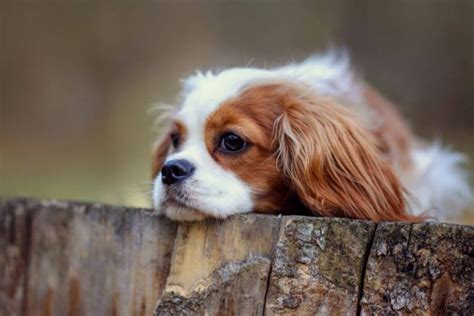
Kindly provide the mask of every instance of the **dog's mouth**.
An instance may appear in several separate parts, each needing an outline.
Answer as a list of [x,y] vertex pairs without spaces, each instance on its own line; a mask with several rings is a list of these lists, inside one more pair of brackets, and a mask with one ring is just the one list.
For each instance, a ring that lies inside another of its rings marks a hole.
[[174,206],[184,208],[194,208],[192,204],[193,204],[191,198],[181,190],[174,188],[170,188],[166,190],[166,197],[164,201],[165,206]]
[[167,190],[165,199],[163,203],[166,215],[172,219],[179,220],[201,220],[210,217],[210,215],[200,209],[196,208],[191,198],[181,192],[174,190]]
[[183,208],[191,208],[188,204],[180,199],[170,195],[167,195],[167,196],[164,202],[164,206],[168,207],[171,206]]

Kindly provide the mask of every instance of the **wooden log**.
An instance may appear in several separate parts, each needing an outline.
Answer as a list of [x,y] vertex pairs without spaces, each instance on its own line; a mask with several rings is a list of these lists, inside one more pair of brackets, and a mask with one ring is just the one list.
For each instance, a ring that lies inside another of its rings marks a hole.
[[407,224],[397,223],[384,223],[378,226],[366,270],[363,294],[361,305],[363,314],[436,315],[474,315],[474,228],[470,226],[434,223]]
[[280,221],[279,217],[251,214],[243,216],[237,216],[225,221],[212,221],[180,225],[175,245],[170,273],[163,296],[156,309],[156,315],[174,315],[178,314],[193,315],[262,315],[264,308],[264,303],[271,263],[272,249],[277,237]]
[[341,219],[302,217],[285,217],[277,245],[266,306],[266,315],[322,315],[355,314],[357,310],[362,273],[366,258],[371,237],[375,228],[375,224],[370,222]]

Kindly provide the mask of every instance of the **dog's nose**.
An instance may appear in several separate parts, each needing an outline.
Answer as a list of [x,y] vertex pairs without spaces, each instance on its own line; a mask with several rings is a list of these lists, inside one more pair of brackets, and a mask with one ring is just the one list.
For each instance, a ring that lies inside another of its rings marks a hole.
[[185,160],[172,160],[165,163],[161,170],[162,178],[161,178],[163,183],[169,185],[180,182],[190,177],[195,169],[195,168],[189,161]]

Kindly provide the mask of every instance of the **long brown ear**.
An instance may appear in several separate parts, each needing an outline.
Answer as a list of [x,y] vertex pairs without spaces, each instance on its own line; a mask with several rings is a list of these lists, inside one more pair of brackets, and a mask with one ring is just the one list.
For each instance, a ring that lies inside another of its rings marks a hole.
[[171,144],[171,140],[168,134],[166,134],[164,138],[156,145],[153,153],[152,170],[152,179],[156,178],[156,177],[159,173],[162,167],[165,160]]
[[315,213],[324,216],[339,216],[378,221],[415,221],[419,219],[406,213],[402,188],[390,165],[385,159],[378,148],[374,137],[369,133],[349,110],[331,100],[293,92],[285,94],[283,104],[284,110],[275,122],[274,135],[277,146],[278,164],[288,179],[289,184],[303,203]]

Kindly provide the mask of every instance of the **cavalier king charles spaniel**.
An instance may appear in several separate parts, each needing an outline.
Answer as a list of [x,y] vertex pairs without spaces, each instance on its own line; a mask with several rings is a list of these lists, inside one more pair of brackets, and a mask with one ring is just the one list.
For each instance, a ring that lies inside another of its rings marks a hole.
[[309,58],[303,62],[272,69],[232,68],[217,72],[198,73],[184,80],[181,101],[172,114],[168,133],[155,148],[152,168],[154,209],[174,220],[190,221],[208,218],[225,218],[234,214],[252,212],[278,214],[310,214],[320,216],[343,217],[379,221],[419,221],[429,217],[444,219],[455,215],[469,203],[471,195],[466,172],[462,169],[463,155],[444,149],[438,144],[426,144],[414,137],[405,122],[392,104],[354,73],[345,54],[330,53]]

